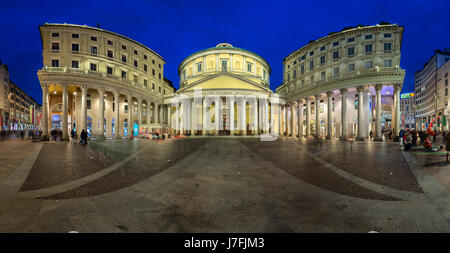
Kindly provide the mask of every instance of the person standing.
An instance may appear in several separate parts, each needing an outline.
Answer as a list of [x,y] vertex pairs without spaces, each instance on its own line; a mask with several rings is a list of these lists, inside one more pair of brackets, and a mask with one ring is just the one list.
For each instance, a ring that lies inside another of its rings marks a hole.
[[81,144],[87,144],[87,133],[83,128],[82,131],[80,135],[80,138]]
[[446,162],[449,162],[449,158],[450,146],[450,130],[445,136],[446,149]]

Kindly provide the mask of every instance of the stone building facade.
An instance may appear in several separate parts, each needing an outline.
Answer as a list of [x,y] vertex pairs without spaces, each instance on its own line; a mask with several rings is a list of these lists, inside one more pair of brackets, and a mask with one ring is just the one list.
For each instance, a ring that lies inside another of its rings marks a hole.
[[167,123],[166,111],[163,102],[163,96],[175,92],[169,81],[164,79],[164,59],[154,51],[146,46],[125,36],[102,29],[86,26],[66,24],[44,24],[39,27],[43,49],[43,68],[37,72],[43,92],[43,104],[42,109],[43,117],[42,126],[45,137],[53,127],[62,129],[64,139],[68,139],[68,133],[73,129],[80,135],[82,129],[87,130],[89,135],[99,138],[118,138],[136,135],[152,124],[162,126]]
[[334,137],[345,139],[355,136],[357,140],[368,139],[370,131],[374,132],[375,140],[382,140],[382,130],[394,129],[397,136],[400,128],[400,92],[404,81],[405,71],[400,68],[401,46],[404,27],[394,24],[380,24],[372,26],[345,27],[341,32],[333,32],[326,36],[309,43],[285,57],[283,63],[284,72],[283,77],[283,83],[275,90],[287,103],[282,105],[281,118],[281,128],[284,135],[306,137],[313,135],[317,138],[324,136],[328,139]]

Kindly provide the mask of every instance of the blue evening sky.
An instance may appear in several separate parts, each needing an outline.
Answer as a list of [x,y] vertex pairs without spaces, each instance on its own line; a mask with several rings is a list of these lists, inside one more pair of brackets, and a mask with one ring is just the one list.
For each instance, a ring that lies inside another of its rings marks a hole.
[[414,91],[414,75],[433,54],[435,49],[443,49],[450,46],[450,0],[424,1],[396,1],[392,0],[362,1],[244,1],[177,1],[173,0],[167,1],[36,1],[2,0],[0,6],[0,60],[8,65],[10,72],[10,79],[41,104],[42,94],[36,71],[42,67],[42,48],[38,26],[45,23],[68,23],[95,26],[99,23],[101,28],[127,36],[142,43],[159,53],[167,62],[164,75],[178,87],[179,83],[177,68],[180,62],[193,52],[224,42],[255,52],[268,61],[272,68],[271,81],[272,91],[282,83],[282,59],[289,54],[307,43],[334,31],[340,31],[344,26],[372,25],[385,21],[405,26],[402,49],[401,67],[406,69],[406,76],[402,92]]

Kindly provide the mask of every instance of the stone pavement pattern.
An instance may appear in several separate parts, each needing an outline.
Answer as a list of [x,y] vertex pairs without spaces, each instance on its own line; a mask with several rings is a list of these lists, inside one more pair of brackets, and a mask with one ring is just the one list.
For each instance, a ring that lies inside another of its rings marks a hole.
[[[450,232],[450,200],[445,173],[431,173],[424,164],[431,164],[426,158],[409,154],[403,155],[396,143],[355,142],[351,141],[299,140],[295,138],[280,138],[274,142],[262,142],[255,138],[191,138],[170,139],[160,142],[145,140],[128,141],[124,140],[91,141],[88,146],[65,143],[47,143],[36,151],[36,160],[29,167],[26,175],[15,181],[5,179],[0,188],[19,182],[15,193],[0,192],[0,232],[66,232],[74,230],[81,232],[364,232],[375,230],[382,232]],[[443,169],[450,165],[439,165]]]

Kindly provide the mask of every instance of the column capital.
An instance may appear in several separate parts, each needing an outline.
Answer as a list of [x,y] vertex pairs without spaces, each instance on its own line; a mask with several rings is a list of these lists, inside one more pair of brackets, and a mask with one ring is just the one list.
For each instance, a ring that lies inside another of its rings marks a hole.
[[365,86],[357,86],[357,91],[360,92],[364,92],[366,88]]
[[48,87],[48,83],[44,82],[41,83],[41,88],[44,89],[44,88],[47,89]]
[[348,88],[341,88],[340,90],[341,94],[346,94],[348,90]]
[[331,95],[333,95],[333,92],[331,91],[327,91],[326,93],[329,98]]
[[310,101],[310,97],[309,96],[305,98],[305,101],[308,103]]
[[82,92],[87,92],[88,88],[88,86],[86,85],[82,85],[81,88]]
[[395,91],[400,90],[401,90],[401,84],[400,83],[397,83],[393,84],[393,87]]
[[315,95],[314,96],[317,101],[320,97],[320,94],[317,94]]
[[381,90],[383,86],[383,84],[378,84],[374,85],[374,87],[376,92],[381,92]]
[[116,97],[120,96],[120,94],[119,90],[114,90],[114,96],[118,96]]
[[99,88],[98,91],[100,93],[105,93],[105,88]]
[[64,89],[68,89],[69,84],[67,83],[61,83],[61,85],[63,89],[64,91]]

